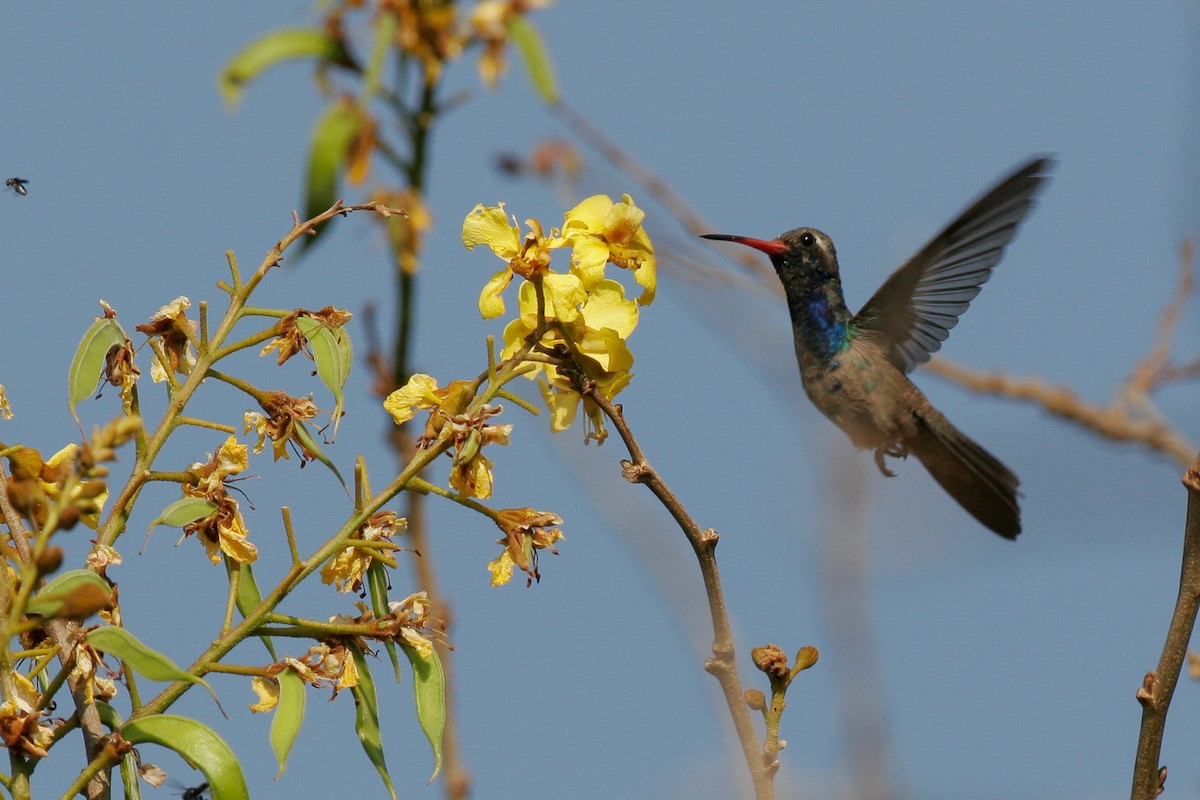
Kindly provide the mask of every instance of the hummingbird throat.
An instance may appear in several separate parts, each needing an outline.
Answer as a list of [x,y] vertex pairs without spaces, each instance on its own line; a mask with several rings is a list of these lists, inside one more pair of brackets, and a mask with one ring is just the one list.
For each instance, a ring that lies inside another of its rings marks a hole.
[[789,305],[794,327],[797,345],[823,361],[830,360],[849,346],[851,333],[850,321],[851,316],[842,297],[839,281],[833,280],[818,286],[806,287],[807,291],[789,295]]

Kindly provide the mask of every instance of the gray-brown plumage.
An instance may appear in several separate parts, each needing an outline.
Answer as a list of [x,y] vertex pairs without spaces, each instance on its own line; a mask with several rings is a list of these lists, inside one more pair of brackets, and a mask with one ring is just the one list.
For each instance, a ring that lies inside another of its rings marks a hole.
[[815,407],[847,433],[856,446],[873,449],[879,470],[890,476],[883,457],[915,455],[940,485],[982,524],[1005,538],[1015,539],[1021,529],[1017,476],[984,449],[956,429],[906,376],[936,352],[991,274],[1054,164],[1049,158],[1036,158],[1018,169],[970,207],[892,275],[856,315],[849,312],[843,296],[836,253],[830,237],[813,228],[797,228],[771,240],[725,235],[708,235],[704,238],[737,242],[768,253],[784,288],[793,324],[795,347],[804,389]]

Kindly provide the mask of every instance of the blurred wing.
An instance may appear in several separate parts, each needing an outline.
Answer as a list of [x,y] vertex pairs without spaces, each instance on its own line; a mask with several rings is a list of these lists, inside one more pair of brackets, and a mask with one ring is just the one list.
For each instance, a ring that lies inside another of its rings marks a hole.
[[1053,166],[1050,158],[1038,158],[1026,164],[990,191],[935,237],[923,249],[893,274],[855,316],[854,324],[859,330],[872,332],[892,363],[906,374],[936,352],[990,276]]

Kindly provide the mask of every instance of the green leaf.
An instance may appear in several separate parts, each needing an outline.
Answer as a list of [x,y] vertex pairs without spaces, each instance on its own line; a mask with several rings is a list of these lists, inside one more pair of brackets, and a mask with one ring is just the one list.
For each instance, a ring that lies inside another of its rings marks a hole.
[[396,794],[386,766],[382,745],[379,723],[377,699],[372,676],[362,651],[356,644],[348,641],[347,646],[351,652],[358,671],[358,685],[351,688],[356,703],[356,733],[365,752],[378,771],[392,800],[396,800]]
[[436,650],[431,651],[430,656],[426,658],[413,648],[401,645],[412,665],[414,676],[414,700],[418,720],[431,745],[435,761],[434,771],[430,778],[431,783],[439,772],[443,762],[443,737],[446,715],[444,673]]
[[397,14],[381,9],[374,22],[374,33],[371,54],[362,79],[363,88],[359,103],[360,107],[364,109],[377,92],[381,83],[381,75],[386,57],[394,42],[398,19]]
[[106,702],[97,701],[96,706],[102,723],[110,729],[114,731],[121,727],[123,720],[118,711]]
[[[343,100],[338,100],[331,104],[319,120],[314,130],[310,152],[306,191],[306,218],[310,219],[329,209],[338,198],[339,176],[344,170],[350,145],[358,134],[362,121],[361,111],[353,105]],[[303,253],[322,233],[323,226],[314,230],[314,235],[305,237],[299,242]]]
[[269,33],[248,45],[230,60],[219,77],[218,88],[229,111],[235,110],[246,84],[258,76],[263,70],[289,60],[304,58],[314,58],[346,66],[354,67],[354,63],[344,46],[344,42],[320,31],[309,29],[285,29]]
[[[262,602],[261,593],[257,584],[250,564],[235,561],[229,558],[225,559],[227,571],[231,571],[236,566],[240,573],[238,580],[238,592],[235,601],[237,607],[243,618],[247,616],[257,608]],[[278,660],[271,637],[263,635],[258,636],[266,647],[273,662]]]
[[120,326],[114,318],[101,318],[96,320],[84,335],[78,346],[69,371],[68,382],[68,407],[72,415],[79,421],[75,408],[80,401],[92,395],[105,372],[108,353],[114,346],[122,346],[129,340]]
[[311,349],[319,378],[331,391],[335,400],[335,406],[331,413],[331,419],[333,426],[333,438],[336,438],[337,432],[344,406],[344,388],[352,367],[352,349],[350,336],[344,327],[330,327],[315,317],[298,316],[296,320],[296,326],[308,341]]
[[121,736],[128,742],[135,745],[149,743],[161,745],[178,753],[205,775],[213,800],[243,800],[250,796],[240,765],[232,749],[211,729],[193,719],[172,715],[153,715],[127,722],[120,730]]
[[[389,615],[388,578],[386,565],[373,559],[367,570],[367,583],[372,611],[376,617],[380,619]],[[393,667],[396,682],[400,683],[402,679],[399,662],[396,652],[396,643],[388,638],[384,643]]]
[[93,613],[107,601],[110,605],[113,587],[96,573],[89,570],[81,569],[63,573],[47,584],[28,602],[25,609],[26,613],[49,617],[75,617],[71,610],[91,609]]
[[163,511],[150,525],[147,536],[157,525],[166,525],[170,527],[182,528],[194,522],[205,519],[217,510],[217,505],[211,501],[198,497],[185,497],[170,504]]
[[555,73],[543,40],[538,30],[521,15],[515,14],[509,18],[507,28],[510,39],[514,42],[521,53],[527,67],[532,85],[548,104],[555,105],[560,101]]
[[269,736],[271,744],[279,764],[279,770],[275,777],[279,778],[284,773],[288,756],[304,720],[306,697],[304,680],[293,669],[285,669],[276,676],[280,689],[279,699],[274,714]]
[[151,680],[160,681],[183,681],[204,686],[218,703],[215,692],[206,681],[181,669],[165,655],[143,644],[126,629],[115,626],[102,626],[89,632],[86,637],[88,644],[100,651],[110,653],[118,658],[141,675]]
[[333,462],[323,453],[312,434],[307,425],[297,419],[294,429],[295,439],[306,451],[310,453],[319,461],[327,466],[335,475],[341,483],[344,489],[349,492],[348,486]]

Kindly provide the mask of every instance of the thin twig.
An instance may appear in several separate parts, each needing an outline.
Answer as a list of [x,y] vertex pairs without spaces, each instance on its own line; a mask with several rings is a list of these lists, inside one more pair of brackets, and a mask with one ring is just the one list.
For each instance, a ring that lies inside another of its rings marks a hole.
[[1043,378],[1032,376],[1019,377],[1000,372],[987,372],[975,370],[938,357],[925,366],[927,370],[973,391],[1005,398],[1032,402],[1049,414],[1082,426],[1094,433],[1111,440],[1136,442],[1183,463],[1189,462],[1196,448],[1183,434],[1161,419],[1134,414],[1124,405],[1115,403],[1108,406],[1100,406],[1087,402],[1066,387],[1049,385]]
[[677,523],[695,552],[699,564],[708,601],[713,631],[712,657],[705,662],[705,669],[716,677],[722,689],[753,782],[756,799],[767,800],[776,796],[771,777],[778,768],[776,763],[765,758],[756,734],[737,670],[736,648],[725,604],[715,552],[719,536],[715,530],[701,528],[659,474],[650,464],[625,419],[621,408],[606,398],[593,381],[583,381],[582,394],[592,400],[612,423],[630,455],[630,460],[622,460],[623,476],[631,482],[643,484],[655,495]]
[[1160,794],[1166,777],[1166,768],[1160,766],[1159,760],[1168,709],[1186,656],[1188,643],[1191,638],[1200,605],[1200,456],[1196,457],[1181,479],[1188,492],[1187,515],[1185,526],[1180,584],[1175,608],[1156,671],[1147,673],[1136,695],[1142,706],[1142,721],[1135,763],[1131,796],[1132,800],[1152,800]]

